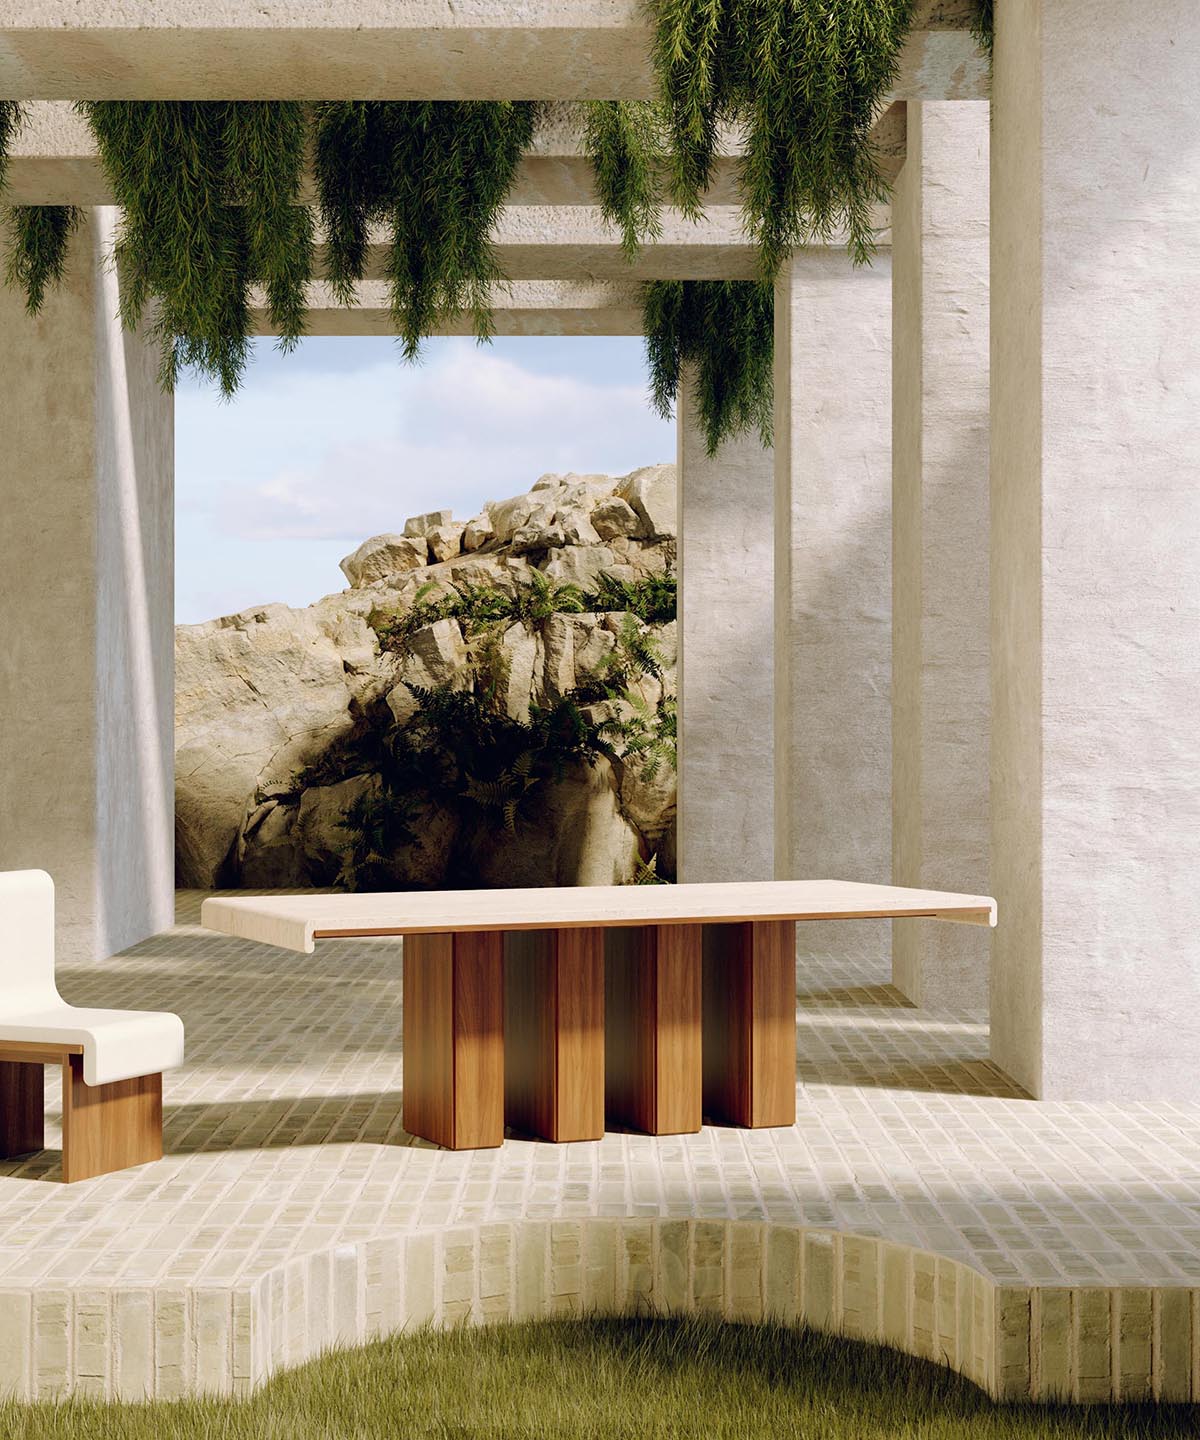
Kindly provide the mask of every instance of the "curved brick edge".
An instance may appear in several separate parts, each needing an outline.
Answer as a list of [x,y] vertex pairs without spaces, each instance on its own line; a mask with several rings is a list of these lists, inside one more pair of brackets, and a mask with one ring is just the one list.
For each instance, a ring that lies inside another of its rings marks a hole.
[[199,1393],[241,1395],[334,1346],[353,1346],[409,1328],[602,1313],[643,1314],[710,1313],[741,1322],[770,1318],[884,1344],[947,1365],[999,1400],[1200,1400],[1200,1291],[1183,1288],[1052,1288],[998,1285],[965,1264],[884,1240],[765,1222],[626,1218],[504,1222],[409,1233],[297,1257],[258,1279],[226,1287],[52,1288],[0,1291],[0,1394],[26,1400],[74,1393],[137,1400]]

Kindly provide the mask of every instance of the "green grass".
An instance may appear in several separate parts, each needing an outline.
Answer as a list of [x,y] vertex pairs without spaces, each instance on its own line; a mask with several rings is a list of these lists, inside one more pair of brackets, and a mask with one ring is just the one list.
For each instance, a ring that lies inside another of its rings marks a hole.
[[193,1401],[134,1406],[75,1401],[57,1405],[0,1405],[0,1434],[7,1440],[243,1440],[406,1440],[410,1437],[543,1437],[566,1440],[651,1440],[657,1437],[774,1440],[915,1440],[1119,1437],[1193,1437],[1200,1426],[1197,1407],[995,1407],[973,1387],[942,1369],[889,1351],[777,1326],[726,1326],[698,1321],[596,1320],[412,1334],[359,1350],[332,1354],[279,1378],[247,1402]]

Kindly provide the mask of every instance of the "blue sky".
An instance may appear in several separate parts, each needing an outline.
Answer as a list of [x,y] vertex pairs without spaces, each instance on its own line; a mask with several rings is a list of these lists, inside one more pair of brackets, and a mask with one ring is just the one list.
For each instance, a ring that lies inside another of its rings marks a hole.
[[674,427],[649,410],[643,345],[639,337],[504,337],[485,347],[463,338],[431,339],[418,366],[405,365],[388,338],[308,338],[290,357],[277,354],[272,341],[260,341],[240,393],[225,403],[211,387],[187,379],[176,394],[176,615],[187,624],[275,600],[301,606],[346,585],[337,562],[371,534],[402,529],[407,516],[444,507],[467,519],[487,501],[522,492],[544,471],[614,472],[675,458]]

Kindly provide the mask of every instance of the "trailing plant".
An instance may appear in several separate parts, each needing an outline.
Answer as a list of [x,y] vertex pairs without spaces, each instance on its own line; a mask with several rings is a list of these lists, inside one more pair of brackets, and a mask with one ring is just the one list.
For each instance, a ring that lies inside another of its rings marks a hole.
[[250,290],[259,284],[265,289],[268,312],[284,350],[293,348],[304,328],[306,289],[312,266],[312,227],[309,209],[300,203],[306,143],[306,119],[303,105],[293,102],[92,101],[80,103],[96,139],[101,163],[123,213],[115,255],[122,278],[122,320],[130,329],[138,326],[152,301],[157,302],[152,328],[162,344],[161,382],[171,390],[183,368],[193,368],[216,380],[225,396],[236,391],[248,357],[251,328]]
[[593,101],[581,104],[583,146],[592,164],[598,197],[605,220],[620,230],[623,250],[630,259],[636,256],[643,241],[661,237],[660,204],[667,145],[664,113],[660,105],[651,102]]
[[871,209],[888,193],[871,145],[871,127],[896,74],[900,51],[912,20],[914,0],[650,0],[655,27],[653,51],[672,141],[674,197],[690,214],[697,215],[711,177],[722,123],[744,127],[746,150],[740,166],[740,185],[748,227],[759,246],[762,278],[771,278],[784,255],[796,245],[829,239],[844,228],[852,255],[861,263],[875,245]]
[[654,281],[643,286],[643,324],[654,408],[669,419],[684,379],[685,366],[690,368],[693,396],[709,455],[713,455],[725,439],[755,428],[765,446],[771,444],[773,400],[774,301],[772,285],[762,281]]
[[995,27],[994,0],[976,0],[977,16],[971,31],[990,60],[993,56]]
[[23,108],[19,102],[8,100],[0,100],[0,190],[5,185],[9,150],[12,139],[19,130],[24,120]]
[[83,211],[74,206],[16,206],[9,211],[8,224],[9,251],[6,267],[6,282],[25,290],[26,309],[32,315],[40,311],[48,286],[60,284],[64,274],[70,238],[83,219]]
[[386,269],[393,321],[407,358],[415,358],[421,342],[446,317],[469,311],[478,339],[490,338],[493,328],[490,304],[492,287],[503,280],[489,238],[533,133],[538,107],[534,102],[394,102],[338,101],[315,106],[315,168],[318,197],[328,251],[327,274],[340,302],[349,305],[367,270],[371,226],[381,223],[390,230]]

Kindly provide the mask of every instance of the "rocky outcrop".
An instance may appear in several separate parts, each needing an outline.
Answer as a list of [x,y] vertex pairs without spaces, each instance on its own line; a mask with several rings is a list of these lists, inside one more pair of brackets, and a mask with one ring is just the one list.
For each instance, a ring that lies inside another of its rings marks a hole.
[[[351,588],[299,611],[275,604],[176,630],[177,871],[180,885],[306,886],[354,882],[348,860],[357,838],[347,813],[392,814],[398,807],[377,766],[353,764],[416,720],[424,691],[476,692],[486,672],[491,704],[516,724],[608,677],[631,624],[662,656],[662,678],[640,674],[628,696],[605,695],[585,709],[589,723],[610,725],[652,712],[674,690],[675,626],[668,619],[636,620],[606,605],[577,614],[577,597],[484,631],[448,614],[414,625],[404,617],[463,586],[530,594],[536,578],[593,592],[608,582],[635,583],[670,571],[674,561],[675,467],[654,465],[625,476],[544,475],[528,493],[491,504],[464,524],[445,510],[409,518],[401,532],[371,537],[341,563]],[[671,764],[651,764],[636,746],[624,754],[573,762],[529,785],[514,824],[479,807],[448,806],[417,792],[372,865],[380,883],[403,886],[626,883],[640,864],[656,855],[660,873],[673,874],[675,779]],[[399,624],[405,628],[403,645],[387,643]]]

